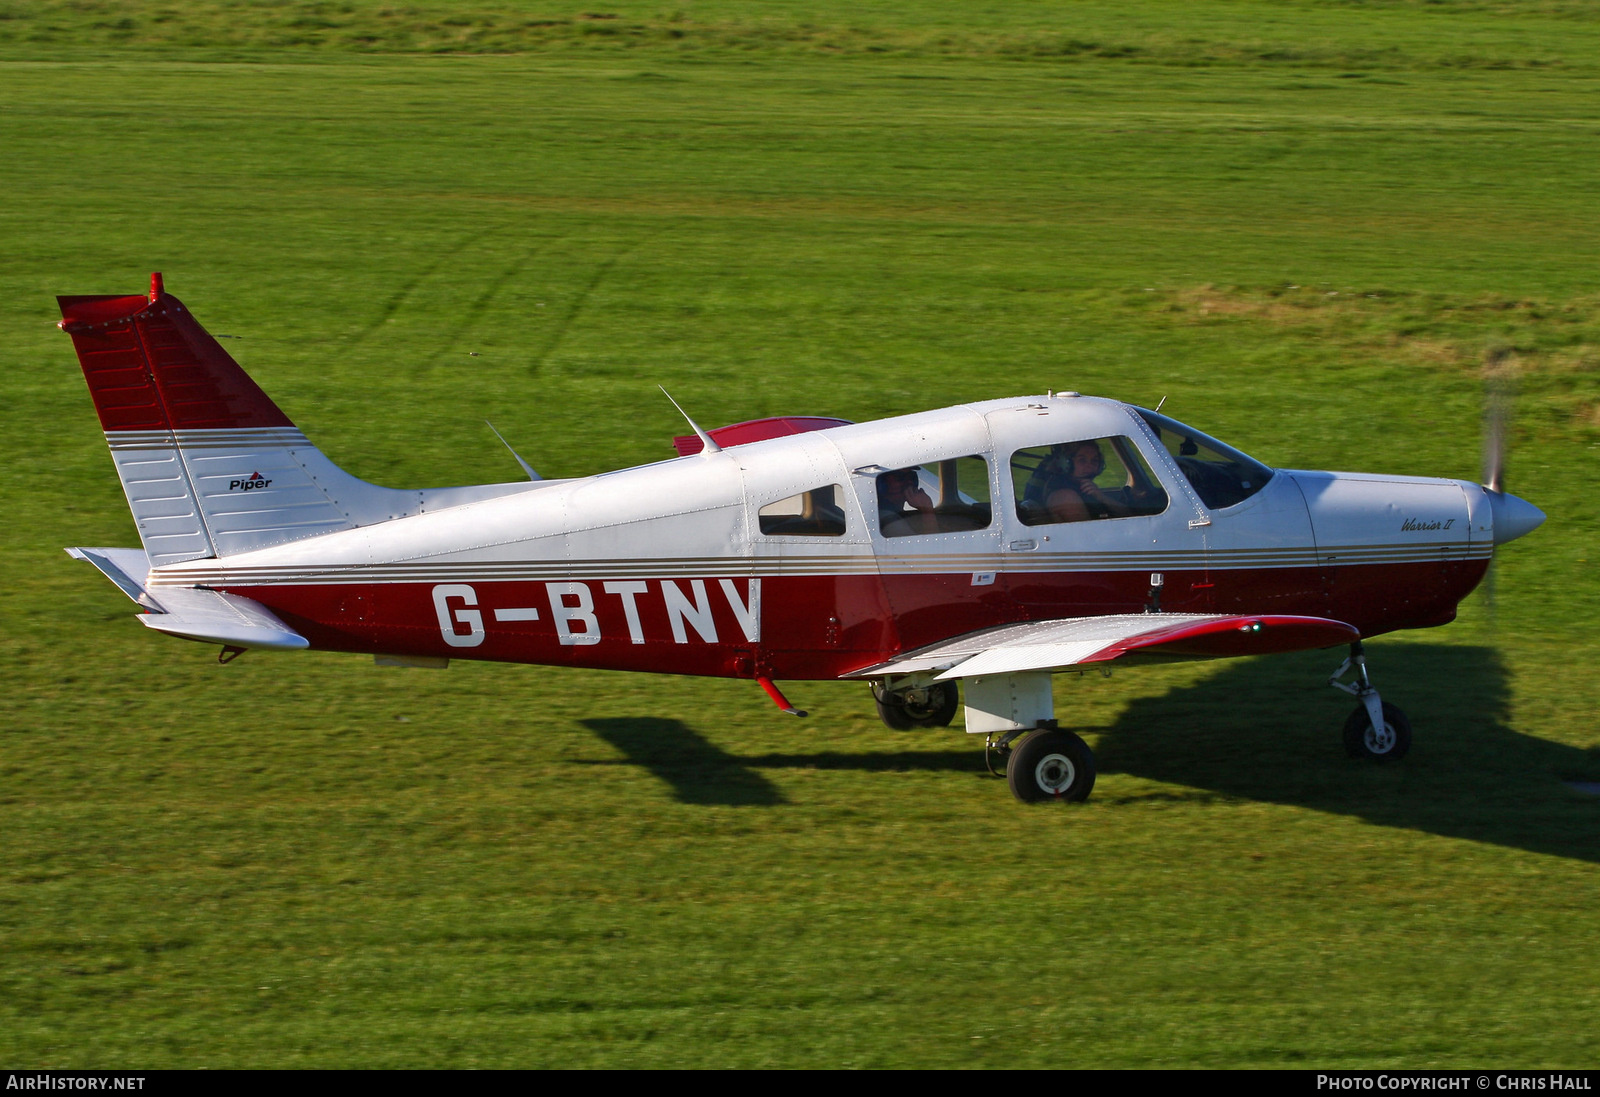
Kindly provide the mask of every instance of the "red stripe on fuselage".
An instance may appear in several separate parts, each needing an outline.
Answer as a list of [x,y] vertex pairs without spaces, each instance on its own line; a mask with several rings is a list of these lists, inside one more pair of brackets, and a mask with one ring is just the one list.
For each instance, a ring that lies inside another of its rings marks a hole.
[[[771,576],[760,579],[603,580],[226,586],[225,590],[262,602],[320,649],[747,678],[830,679],[948,637],[1015,621],[1140,612],[1149,604],[1149,575],[1141,572],[1078,572],[1049,574],[1004,574],[974,585],[972,573],[944,575]],[[1166,573],[1160,609],[1170,612],[1293,614],[1347,621],[1366,635],[1445,623],[1485,573],[1486,560],[1450,562]],[[755,600],[759,598],[759,639],[753,639]]]

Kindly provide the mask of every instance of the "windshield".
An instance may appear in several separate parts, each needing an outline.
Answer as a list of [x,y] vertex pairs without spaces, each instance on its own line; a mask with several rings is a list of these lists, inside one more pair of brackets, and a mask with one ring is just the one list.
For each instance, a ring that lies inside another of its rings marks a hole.
[[1174,420],[1144,409],[1137,409],[1175,461],[1204,505],[1211,509],[1221,509],[1240,503],[1262,489],[1273,475],[1272,470],[1237,450]]

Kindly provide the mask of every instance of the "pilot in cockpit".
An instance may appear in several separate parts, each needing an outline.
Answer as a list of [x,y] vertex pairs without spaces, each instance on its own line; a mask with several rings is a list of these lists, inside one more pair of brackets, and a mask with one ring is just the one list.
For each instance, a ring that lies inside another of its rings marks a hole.
[[1135,513],[1136,508],[1121,496],[1123,492],[1108,492],[1095,482],[1105,469],[1105,460],[1099,442],[1091,440],[1052,445],[1048,456],[1035,470],[1026,488],[1025,497],[1047,513],[1049,522],[1074,522],[1095,518],[1122,517]]

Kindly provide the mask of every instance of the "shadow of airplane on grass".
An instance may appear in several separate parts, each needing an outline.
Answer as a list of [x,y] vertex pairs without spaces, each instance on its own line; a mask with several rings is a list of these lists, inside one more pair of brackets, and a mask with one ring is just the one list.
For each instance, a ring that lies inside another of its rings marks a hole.
[[[1355,702],[1335,694],[1324,684],[1335,660],[1328,651],[1231,663],[1204,681],[1133,701],[1112,727],[1077,729],[1093,737],[1100,773],[1132,775],[1226,797],[1289,804],[1404,828],[1600,863],[1600,800],[1575,790],[1567,782],[1600,782],[1600,749],[1583,750],[1522,734],[1510,728],[1507,674],[1497,652],[1490,648],[1407,644],[1369,650],[1376,684],[1410,716],[1416,739],[1409,757],[1397,763],[1373,763],[1345,758],[1339,730]],[[654,717],[585,719],[582,723],[627,755],[623,764],[645,766],[685,804],[779,805],[787,799],[760,771],[797,767],[884,772],[915,770],[984,774],[982,751],[916,750],[738,755],[722,750],[679,721]],[[1063,680],[1056,691],[1061,726],[1071,727],[1071,683]],[[1118,795],[1102,783],[1090,804],[1115,805]]]
[[1328,652],[1233,663],[1202,682],[1132,702],[1115,725],[1101,732],[1095,754],[1102,773],[1124,773],[1238,798],[1288,804],[1361,817],[1379,825],[1411,829],[1600,863],[1600,801],[1568,784],[1600,780],[1600,748],[1584,750],[1523,734],[1510,727],[1509,679],[1498,653],[1492,648],[1413,644],[1382,646],[1368,651],[1375,684],[1408,714],[1415,736],[1408,757],[1392,764],[1346,759],[1339,731],[1356,701],[1335,695],[1322,684],[1333,665]]
[[786,802],[779,788],[753,768],[749,760],[729,754],[678,720],[654,717],[611,717],[585,719],[580,722],[627,756],[624,764],[642,766],[671,787],[674,798],[683,803],[729,805],[774,805]]
[[937,771],[983,773],[982,757],[931,750],[850,753],[834,751],[797,754],[734,755],[721,749],[678,720],[652,717],[587,719],[580,722],[628,756],[621,762],[591,762],[587,765],[642,765],[671,787],[674,797],[684,803],[735,805],[775,805],[787,802],[781,791],[757,770],[793,768],[850,770],[868,772]]

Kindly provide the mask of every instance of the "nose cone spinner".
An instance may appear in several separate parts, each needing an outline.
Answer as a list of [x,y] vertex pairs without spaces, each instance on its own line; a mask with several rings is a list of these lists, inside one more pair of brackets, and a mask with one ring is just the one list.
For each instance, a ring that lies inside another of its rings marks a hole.
[[1492,511],[1494,545],[1499,546],[1528,534],[1540,526],[1545,520],[1546,516],[1543,511],[1517,496],[1493,491],[1489,491]]

